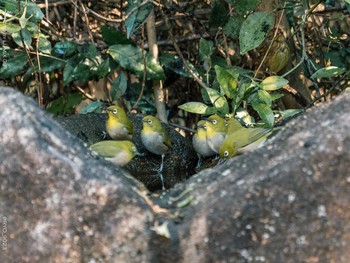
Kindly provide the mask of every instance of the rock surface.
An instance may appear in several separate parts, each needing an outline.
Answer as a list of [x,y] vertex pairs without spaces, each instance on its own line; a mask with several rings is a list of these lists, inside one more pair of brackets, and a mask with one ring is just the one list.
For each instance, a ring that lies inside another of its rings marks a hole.
[[0,88],[0,157],[2,161],[0,168],[1,183],[0,208],[3,231],[7,239],[7,247],[0,252],[0,262],[202,262],[350,262],[350,213],[348,208],[350,194],[350,93],[345,93],[333,102],[312,109],[292,121],[262,148],[250,153],[232,159],[214,168],[207,169],[171,189],[156,200],[164,209],[155,206],[145,195],[145,188],[117,167],[108,166],[91,157],[74,136],[64,130],[49,116],[38,108],[33,101],[10,89]]
[[[176,184],[188,178],[195,173],[195,169],[197,162],[197,155],[192,146],[192,143],[170,127],[164,124],[165,127],[172,141],[173,145],[172,149],[167,153],[164,159],[164,166],[163,173],[165,188],[171,188]],[[134,158],[125,168],[130,174],[143,183],[151,192],[162,188],[160,177],[157,171],[161,163],[161,156],[155,155],[147,151],[141,142],[140,133],[142,126],[142,115],[129,115],[134,127],[133,141],[141,155]],[[66,129],[89,145],[95,143],[104,139],[103,134],[105,131],[105,123],[107,118],[107,114],[90,114],[82,115],[78,114],[67,117],[56,117],[55,119],[63,125]]]

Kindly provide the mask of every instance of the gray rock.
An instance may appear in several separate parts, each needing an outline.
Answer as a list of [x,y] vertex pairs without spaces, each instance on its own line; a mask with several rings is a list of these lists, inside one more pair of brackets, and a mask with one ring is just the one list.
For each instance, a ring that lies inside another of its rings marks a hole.
[[2,161],[0,168],[1,183],[0,202],[2,232],[7,238],[6,248],[0,252],[0,262],[235,262],[350,262],[350,213],[348,208],[350,200],[350,114],[350,93],[344,93],[333,102],[312,109],[292,121],[263,147],[253,152],[233,158],[214,168],[204,170],[183,183],[178,184],[159,198],[152,198],[164,208],[158,209],[145,194],[145,188],[117,167],[107,165],[91,157],[81,143],[36,106],[33,101],[10,89],[1,88],[0,93],[0,157]]

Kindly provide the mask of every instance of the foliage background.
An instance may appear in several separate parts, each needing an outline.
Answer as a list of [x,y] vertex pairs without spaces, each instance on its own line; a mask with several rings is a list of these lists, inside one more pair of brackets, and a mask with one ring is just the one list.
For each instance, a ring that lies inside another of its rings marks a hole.
[[[34,98],[51,113],[61,115],[77,113],[101,112],[105,106],[114,103],[120,104],[132,111],[156,114],[155,102],[158,98],[154,93],[155,81],[160,81],[164,89],[167,118],[171,121],[192,128],[200,117],[197,113],[204,114],[216,113],[235,116],[247,124],[271,126],[285,118],[296,113],[295,109],[305,109],[340,93],[349,86],[349,58],[350,51],[348,34],[350,30],[349,16],[350,4],[348,0],[330,1],[245,1],[241,0],[211,1],[198,0],[192,1],[89,1],[77,0],[22,2],[18,1],[0,0],[1,21],[0,28],[2,38],[0,78],[3,84],[11,86]],[[263,57],[271,58],[276,47],[267,53],[269,45],[277,40],[275,32],[282,32],[284,39],[290,50],[286,66],[281,72],[269,72],[264,68]],[[159,63],[149,51],[149,36],[145,26],[150,13],[154,8],[155,24],[153,29],[156,33],[159,52]],[[264,85],[266,78],[272,82],[272,86]]]

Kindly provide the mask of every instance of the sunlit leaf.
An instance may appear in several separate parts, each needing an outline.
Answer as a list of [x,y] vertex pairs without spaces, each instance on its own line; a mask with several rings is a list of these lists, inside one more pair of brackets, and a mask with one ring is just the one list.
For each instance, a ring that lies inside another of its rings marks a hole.
[[260,85],[263,90],[271,91],[273,90],[277,90],[283,88],[289,81],[286,79],[282,77],[278,76],[271,76],[266,78],[261,82],[261,84]]
[[215,108],[207,106],[206,104],[199,102],[188,102],[184,104],[183,104],[177,107],[188,112],[199,114],[208,115],[216,113]]
[[330,66],[328,67],[322,68],[318,70],[313,74],[312,73],[311,79],[323,78],[327,78],[334,77],[338,75],[342,74],[346,71],[345,69],[334,66]]
[[217,91],[213,89],[209,88],[205,88],[205,89],[208,94],[210,100],[214,107],[219,111],[224,114],[228,113],[229,109],[229,106],[225,97],[223,96]]
[[239,75],[234,69],[226,69],[216,65],[214,68],[215,68],[216,73],[216,77],[219,83],[221,88],[224,92],[227,97],[229,98],[233,98],[233,91],[236,89],[237,85],[237,79]]
[[19,31],[12,34],[12,37],[15,43],[19,46],[23,48],[23,45],[20,32],[22,33],[23,40],[27,47],[31,46],[32,40],[32,33],[27,30],[28,29],[24,28]]
[[264,103],[270,107],[271,107],[272,101],[272,99],[270,95],[267,91],[263,90],[259,90],[257,94],[258,94],[258,97],[260,101]]
[[279,112],[284,120],[288,119],[304,111],[303,109],[289,109],[287,110],[281,111]]

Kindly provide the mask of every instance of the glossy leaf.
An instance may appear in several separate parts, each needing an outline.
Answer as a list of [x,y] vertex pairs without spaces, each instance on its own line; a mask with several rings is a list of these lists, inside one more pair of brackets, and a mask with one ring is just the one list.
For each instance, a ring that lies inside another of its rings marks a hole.
[[207,115],[214,114],[215,112],[215,108],[207,106],[206,104],[199,102],[188,102],[184,104],[183,104],[177,107],[188,112],[199,114]]
[[242,55],[251,50],[258,47],[264,40],[268,32],[272,29],[274,22],[274,17],[270,13],[262,12],[255,12],[248,16],[248,17],[243,23],[239,34],[240,46],[240,52]]
[[124,73],[122,72],[120,72],[117,78],[114,79],[112,83],[110,94],[113,101],[115,101],[121,97],[122,96],[123,96],[127,88],[127,79]]
[[261,83],[260,85],[263,90],[271,91],[280,89],[284,87],[289,81],[286,79],[282,77],[278,76],[272,76],[265,78]]
[[322,68],[318,70],[313,74],[312,73],[311,79],[324,78],[329,78],[334,77],[338,75],[342,74],[346,71],[345,69],[334,66],[330,66],[328,67]]
[[148,2],[144,5],[142,1],[128,1],[127,4],[127,10],[126,12],[127,18],[125,22],[126,29],[128,38],[132,35],[134,31],[138,29],[145,21],[150,13],[153,7],[153,6],[152,2]]
[[225,97],[221,95],[218,91],[210,88],[205,88],[205,89],[208,94],[210,100],[214,107],[220,112],[224,114],[227,114],[229,110],[229,106]]
[[237,79],[239,75],[234,69],[226,69],[216,65],[214,68],[215,68],[216,73],[216,77],[219,83],[221,88],[224,92],[227,97],[232,99],[233,97],[233,91],[236,89],[237,85]]
[[24,28],[17,32],[12,34],[12,37],[15,43],[19,46],[23,48],[23,45],[20,32],[22,33],[23,38],[24,42],[28,47],[31,46],[32,40],[32,33],[28,31],[28,30]]
[[23,53],[19,55],[18,55],[7,60],[8,59],[5,60],[3,59],[2,67],[0,69],[0,74],[1,78],[8,78],[20,75],[24,69],[27,64],[27,58],[25,54]]
[[65,41],[61,42],[57,42],[52,51],[53,54],[59,56],[65,57],[69,57],[75,53],[77,49],[77,47],[76,43],[68,41]]
[[51,54],[51,51],[52,49],[50,41],[49,41],[44,37],[41,35],[40,34],[38,46],[40,52],[46,54]]
[[267,91],[263,90],[259,90],[257,93],[259,100],[264,103],[270,107],[271,107],[272,103],[272,99],[270,95]]
[[273,127],[274,123],[274,114],[271,108],[267,105],[263,103],[256,103],[252,104],[253,109],[257,112],[262,120],[269,128]]
[[3,34],[12,34],[17,32],[21,30],[21,27],[15,24],[9,23],[0,22],[0,33]]
[[104,77],[110,72],[110,64],[109,57],[101,63],[98,68],[97,73],[99,79],[103,78]]

